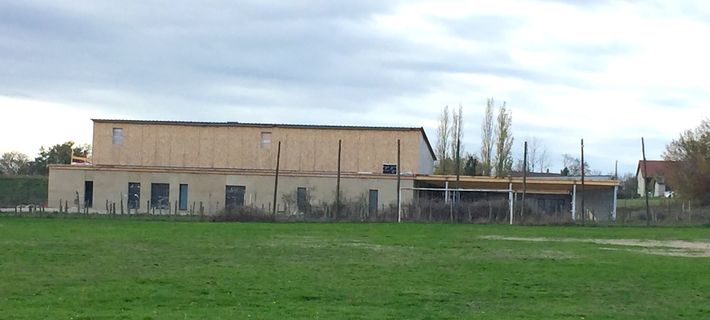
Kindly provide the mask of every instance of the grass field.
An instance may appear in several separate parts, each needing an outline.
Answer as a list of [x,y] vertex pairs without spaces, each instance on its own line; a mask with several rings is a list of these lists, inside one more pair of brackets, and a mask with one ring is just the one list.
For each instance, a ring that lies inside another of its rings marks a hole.
[[[515,227],[492,225],[392,224],[252,224],[90,219],[36,219],[0,217],[0,318],[15,319],[295,319],[459,319],[463,318],[506,319],[709,319],[710,311],[710,249],[673,249],[674,243],[699,244],[710,242],[710,228]],[[653,248],[644,245],[625,245],[617,239],[649,239],[665,245]]]

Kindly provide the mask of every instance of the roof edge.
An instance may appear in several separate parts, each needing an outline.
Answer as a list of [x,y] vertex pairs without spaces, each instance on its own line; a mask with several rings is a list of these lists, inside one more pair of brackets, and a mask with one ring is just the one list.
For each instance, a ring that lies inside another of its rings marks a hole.
[[289,124],[267,123],[233,122],[220,122],[198,121],[183,121],[161,120],[139,120],[117,119],[90,119],[95,123],[137,124],[171,125],[194,126],[223,126],[246,127],[257,127],[272,128],[276,127],[287,128],[331,129],[360,130],[376,130],[399,131],[423,131],[423,127],[369,126],[341,125],[324,125],[302,124]]

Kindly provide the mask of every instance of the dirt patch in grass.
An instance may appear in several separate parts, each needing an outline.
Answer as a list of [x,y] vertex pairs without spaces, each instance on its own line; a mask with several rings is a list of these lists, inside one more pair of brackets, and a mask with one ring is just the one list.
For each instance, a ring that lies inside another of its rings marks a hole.
[[637,252],[656,255],[689,257],[710,257],[710,242],[696,242],[677,240],[655,240],[633,239],[589,239],[567,238],[529,237],[509,237],[494,235],[484,236],[480,238],[491,240],[523,241],[532,242],[564,242],[591,243],[603,245],[608,245],[619,246],[623,248],[613,247],[602,247],[603,250],[621,250]]

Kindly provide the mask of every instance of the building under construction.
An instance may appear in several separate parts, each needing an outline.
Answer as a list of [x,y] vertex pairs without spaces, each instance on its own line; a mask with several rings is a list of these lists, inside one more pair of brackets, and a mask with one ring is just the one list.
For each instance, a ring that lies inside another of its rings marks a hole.
[[316,212],[332,218],[347,206],[356,207],[358,217],[412,220],[419,204],[426,200],[450,204],[494,199],[506,201],[511,213],[523,192],[527,195],[526,207],[534,208],[537,214],[558,214],[574,219],[579,216],[583,196],[586,212],[596,219],[613,219],[615,215],[615,195],[618,182],[607,177],[586,179],[583,193],[580,179],[572,177],[529,177],[524,187],[522,178],[461,177],[432,175],[436,157],[422,127],[379,127],[263,124],[228,122],[193,122],[114,120],[94,120],[92,159],[90,163],[50,166],[48,206],[66,211],[137,214],[213,214],[248,209],[285,216],[297,216]]

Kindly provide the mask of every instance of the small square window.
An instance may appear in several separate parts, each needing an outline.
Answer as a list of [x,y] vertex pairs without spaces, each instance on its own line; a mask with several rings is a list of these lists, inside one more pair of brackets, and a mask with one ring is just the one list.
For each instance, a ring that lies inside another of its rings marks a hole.
[[115,145],[122,145],[123,143],[123,129],[121,128],[113,128],[112,133],[112,143]]
[[262,149],[264,149],[269,148],[271,144],[272,134],[271,132],[261,132],[261,140],[260,145]]

